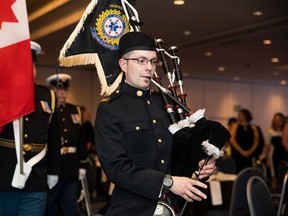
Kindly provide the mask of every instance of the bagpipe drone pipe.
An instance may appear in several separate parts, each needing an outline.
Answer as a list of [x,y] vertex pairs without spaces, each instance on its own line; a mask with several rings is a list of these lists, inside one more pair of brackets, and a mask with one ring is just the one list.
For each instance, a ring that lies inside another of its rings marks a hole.
[[[157,86],[161,93],[165,104],[165,108],[170,117],[171,123],[169,129],[173,136],[173,146],[171,172],[171,175],[191,177],[194,172],[199,170],[198,164],[200,160],[205,159],[206,164],[211,157],[219,158],[224,153],[220,150],[230,138],[230,135],[228,131],[221,123],[211,120],[207,120],[204,116],[205,108],[197,111],[193,111],[186,106],[186,96],[188,95],[183,92],[183,81],[180,68],[179,66],[180,60],[177,55],[178,47],[173,46],[169,49],[169,53],[161,46],[165,43],[160,39],[156,39],[157,51],[161,59],[164,72],[169,82],[169,86],[168,89],[164,88],[161,83],[161,77],[158,76],[156,72],[154,78],[150,80]],[[167,60],[166,55],[173,63],[174,67],[173,72],[170,68],[169,62]],[[177,82],[175,85],[175,79]],[[180,93],[177,92],[178,89]]]

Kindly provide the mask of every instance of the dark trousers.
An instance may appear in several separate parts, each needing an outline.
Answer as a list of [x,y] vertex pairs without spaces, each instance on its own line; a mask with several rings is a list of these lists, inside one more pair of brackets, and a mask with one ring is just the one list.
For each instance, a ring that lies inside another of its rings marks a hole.
[[71,181],[59,182],[55,187],[48,191],[47,209],[46,214],[48,216],[55,216],[59,207],[60,207],[61,211],[61,215],[66,216],[77,216],[77,201],[79,190],[79,182],[78,180],[75,180]]
[[45,210],[47,197],[47,193],[45,192],[0,192],[0,216],[28,216],[26,215],[33,216],[45,216]]

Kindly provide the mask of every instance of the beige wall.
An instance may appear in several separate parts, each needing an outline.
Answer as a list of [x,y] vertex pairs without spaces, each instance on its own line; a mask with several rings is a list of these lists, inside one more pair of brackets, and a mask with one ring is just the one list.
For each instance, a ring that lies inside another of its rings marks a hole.
[[[286,115],[288,115],[288,101],[287,97],[288,93],[288,88],[270,84],[242,82],[234,82],[200,78],[184,78],[184,89],[188,95],[187,97],[188,107],[192,109],[206,108],[206,116],[208,119],[220,121],[226,127],[228,118],[237,116],[237,107],[250,109],[254,117],[253,123],[260,125],[264,132],[270,125],[272,117],[275,112],[282,112]],[[72,77],[71,87],[68,100],[69,102],[80,105],[84,105],[91,114],[92,123],[94,123],[96,107],[100,100],[100,85],[97,74],[95,70],[82,70],[74,68],[62,68],[57,71],[60,73],[69,73]],[[48,76],[57,72],[56,68],[41,66],[41,65],[37,67],[37,74],[36,81],[42,84],[46,84],[45,81]]]

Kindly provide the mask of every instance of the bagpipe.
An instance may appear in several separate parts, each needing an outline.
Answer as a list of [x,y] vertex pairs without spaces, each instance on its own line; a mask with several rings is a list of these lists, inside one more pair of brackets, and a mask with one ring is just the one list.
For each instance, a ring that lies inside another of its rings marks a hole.
[[[193,111],[187,107],[186,99],[187,95],[183,89],[184,84],[180,67],[180,59],[177,55],[178,50],[176,46],[170,47],[168,53],[162,46],[164,43],[162,39],[157,39],[156,41],[157,51],[161,59],[163,71],[169,82],[168,88],[164,88],[161,82],[161,78],[155,71],[155,75],[151,82],[156,85],[161,93],[165,106],[164,108],[168,113],[171,123],[169,129],[173,136],[173,144],[172,161],[171,174],[181,176],[191,177],[194,171],[198,170],[198,162],[203,159],[207,160],[212,157],[219,158],[222,154],[221,149],[230,138],[230,135],[227,129],[219,122],[208,120],[204,117],[204,109]],[[170,59],[173,62],[174,68],[172,72],[168,60]],[[167,60],[166,55],[170,58]],[[179,94],[177,91],[179,88]]]
[[[161,59],[164,73],[168,80],[169,84],[168,88],[163,87],[160,76],[155,71],[155,75],[151,82],[156,85],[161,93],[165,106],[164,108],[168,113],[171,123],[169,129],[173,136],[173,145],[171,171],[171,175],[180,176],[192,177],[193,173],[196,173],[196,179],[199,180],[199,172],[208,162],[212,157],[219,158],[224,153],[220,150],[230,138],[230,134],[226,128],[221,123],[211,120],[207,120],[204,116],[205,109],[194,111],[187,107],[186,99],[187,95],[183,89],[184,84],[179,64],[180,64],[180,59],[177,55],[178,50],[176,46],[170,47],[168,53],[162,46],[164,43],[162,39],[157,39],[156,42],[157,51]],[[188,202],[186,201],[180,212],[179,216],[183,214]],[[205,161],[203,166],[199,168],[197,163],[204,159]],[[173,72],[170,68],[168,60],[172,61],[174,67]],[[174,213],[170,213],[172,216]]]

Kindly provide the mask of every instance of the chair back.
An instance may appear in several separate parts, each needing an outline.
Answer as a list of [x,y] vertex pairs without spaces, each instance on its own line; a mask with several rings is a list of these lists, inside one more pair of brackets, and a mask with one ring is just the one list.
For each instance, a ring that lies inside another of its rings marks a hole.
[[[288,171],[287,171],[285,176],[284,178],[281,194],[279,205],[278,209],[277,216],[281,216],[288,215]],[[286,214],[283,213],[287,212],[286,213]]]
[[219,171],[224,172],[222,173],[235,174],[236,172],[236,167],[235,162],[233,158],[226,155],[223,156],[216,160],[216,167],[217,167]]
[[279,185],[282,185],[285,175],[288,170],[288,162],[283,160],[284,161],[280,161],[277,168],[278,169],[278,173],[277,180]]
[[265,215],[274,216],[276,215],[271,196],[269,189],[263,178],[262,178],[258,176],[252,176],[254,177],[250,177],[247,183],[247,198],[249,209],[251,216],[263,216]]
[[247,195],[246,188],[249,177],[258,176],[263,179],[265,179],[263,172],[257,168],[253,167],[247,167],[238,173],[237,177],[233,185],[229,213],[230,216],[234,216],[238,214],[239,212],[246,211],[249,213],[249,209],[247,199]]

